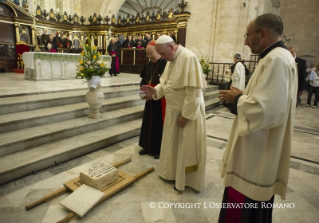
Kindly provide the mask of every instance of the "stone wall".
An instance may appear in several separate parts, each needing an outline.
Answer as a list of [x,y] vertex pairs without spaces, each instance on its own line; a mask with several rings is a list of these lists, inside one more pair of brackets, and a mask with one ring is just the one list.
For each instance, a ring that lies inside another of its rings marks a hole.
[[210,61],[219,62],[233,62],[233,55],[238,52],[248,61],[250,57],[250,49],[244,45],[244,37],[248,23],[257,16],[267,12],[271,12],[279,14],[280,9],[272,7],[272,0],[248,0],[244,1],[232,0],[202,0],[199,2],[195,0],[188,0],[188,5],[186,9],[192,13],[188,23],[186,42],[186,47],[190,49],[198,56],[201,56],[197,48],[198,47],[204,55],[208,56]]
[[[244,45],[244,36],[246,31],[246,27],[253,18],[264,13],[271,12],[281,15],[284,23],[284,35],[293,39],[287,46],[294,45],[299,46],[299,51],[298,55],[311,55],[307,59],[319,65],[319,43],[318,39],[319,35],[319,19],[316,15],[319,8],[319,0],[283,0],[279,1],[267,0],[245,0],[241,1],[235,0],[187,0],[188,4],[186,10],[192,13],[188,22],[186,42],[186,47],[193,51],[200,58],[200,50],[204,56],[208,56],[210,61],[219,62],[232,62],[234,53],[241,53],[247,61],[250,57],[250,49]],[[63,10],[72,15],[76,12],[79,16],[82,15],[87,18],[95,13],[104,17],[107,15],[110,17],[118,12],[125,0],[63,0]],[[36,0],[34,5],[30,7],[34,12],[37,4],[43,5],[48,12],[52,7],[56,13],[56,5],[57,0]],[[280,2],[280,8],[273,6],[273,2]],[[87,20],[84,24],[89,24]]]
[[312,62],[317,66],[319,63],[319,19],[318,15],[319,5],[319,0],[305,0],[301,1],[295,0],[281,0],[281,15],[284,25],[284,36],[292,38],[292,39],[287,46],[297,46],[299,49],[298,55],[309,55],[313,57],[302,57],[308,60],[308,64]]

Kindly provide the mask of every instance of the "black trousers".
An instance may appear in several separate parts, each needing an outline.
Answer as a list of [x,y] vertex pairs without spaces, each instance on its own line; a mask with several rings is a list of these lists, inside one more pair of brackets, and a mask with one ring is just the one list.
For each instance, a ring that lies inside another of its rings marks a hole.
[[311,85],[310,86],[310,90],[309,88],[308,95],[307,104],[311,105],[311,101],[313,93],[315,93],[315,97],[314,104],[312,105],[316,106],[318,105],[319,97],[319,87],[315,87]]

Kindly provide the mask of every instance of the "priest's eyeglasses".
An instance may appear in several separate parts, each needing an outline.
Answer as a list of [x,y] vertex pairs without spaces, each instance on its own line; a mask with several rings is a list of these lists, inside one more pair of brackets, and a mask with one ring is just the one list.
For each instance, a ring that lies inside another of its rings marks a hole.
[[262,29],[259,29],[252,32],[248,33],[247,32],[244,36],[244,39],[248,39],[248,38],[251,34],[260,32]]
[[152,53],[156,50],[152,51],[146,54],[146,57],[151,57]]

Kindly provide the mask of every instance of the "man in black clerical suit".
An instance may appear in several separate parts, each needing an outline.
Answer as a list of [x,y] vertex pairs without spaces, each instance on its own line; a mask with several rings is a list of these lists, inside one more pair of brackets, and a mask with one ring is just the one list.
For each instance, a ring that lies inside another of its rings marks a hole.
[[148,44],[152,41],[151,37],[148,33],[147,35],[146,33],[144,43],[144,48],[146,48]]
[[118,36],[115,37],[116,41],[115,44],[117,45],[120,50],[122,47],[122,45],[120,41]]
[[59,32],[56,32],[56,37],[55,35],[54,39],[56,42],[58,47],[60,48],[60,44],[62,48],[62,41],[60,37],[59,36]]
[[41,44],[45,45],[49,40],[49,35],[47,34],[47,30],[44,30],[44,32],[41,36]]
[[139,35],[137,40],[135,41],[135,45],[136,47],[141,46],[139,47],[144,47],[144,40],[143,42],[142,37],[143,36]]
[[130,48],[135,47],[135,44],[133,40],[132,41],[132,36],[130,36],[132,35],[128,36],[128,38],[123,44],[123,48]]
[[71,50],[72,45],[72,41],[71,41],[69,36],[63,40],[63,48],[70,48]]
[[[151,95],[146,95],[141,99],[146,100],[141,130],[140,134],[139,145],[142,148],[139,152],[140,155],[148,154],[154,156],[155,160],[159,158],[160,154],[161,143],[162,139],[163,125],[165,114],[166,102],[164,97],[160,100],[153,100]],[[164,58],[163,60],[160,55],[156,52],[155,47],[156,42],[152,40],[149,44],[146,49],[146,56],[151,60],[145,65],[143,70],[140,76],[142,78],[140,86],[145,85],[149,85],[153,87],[157,85],[164,70],[167,62]]]
[[298,104],[301,103],[301,99],[300,98],[305,88],[306,79],[306,75],[307,65],[306,60],[305,60],[301,58],[297,57],[298,48],[296,46],[292,46],[288,48],[294,58],[297,64],[298,72],[298,89],[297,102]]
[[55,39],[54,40],[53,35],[49,35],[49,40],[45,45],[45,50],[52,52],[56,52],[57,50],[57,43]]

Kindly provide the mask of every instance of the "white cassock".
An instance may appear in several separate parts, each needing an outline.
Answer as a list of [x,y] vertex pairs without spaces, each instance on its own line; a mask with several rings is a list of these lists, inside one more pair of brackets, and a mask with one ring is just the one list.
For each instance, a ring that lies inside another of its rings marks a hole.
[[245,69],[244,65],[240,62],[237,62],[234,68],[234,71],[232,77],[232,86],[237,88],[243,91],[245,88]]
[[[206,157],[206,131],[205,108],[202,89],[206,88],[206,82],[202,73],[202,69],[196,56],[190,51],[179,45],[174,57],[174,61],[168,62],[160,79],[160,83],[155,88],[157,93],[152,97],[157,100],[165,96],[166,102],[166,112],[164,124],[159,165],[159,176],[167,180],[175,180],[175,187],[179,190],[184,190],[186,185],[198,191],[202,189],[204,181]],[[188,120],[186,126],[182,128],[178,126],[177,121],[180,115]],[[193,171],[196,166],[197,170]]]
[[237,110],[238,114],[234,119],[231,131],[219,171],[224,178],[224,187],[232,187],[241,193],[250,198],[257,201],[269,201],[274,194],[280,195],[285,200],[289,173],[291,144],[296,103],[297,87],[298,79],[295,61],[288,50],[280,47],[271,50],[264,58],[260,59],[256,68],[242,96],[238,98]]

